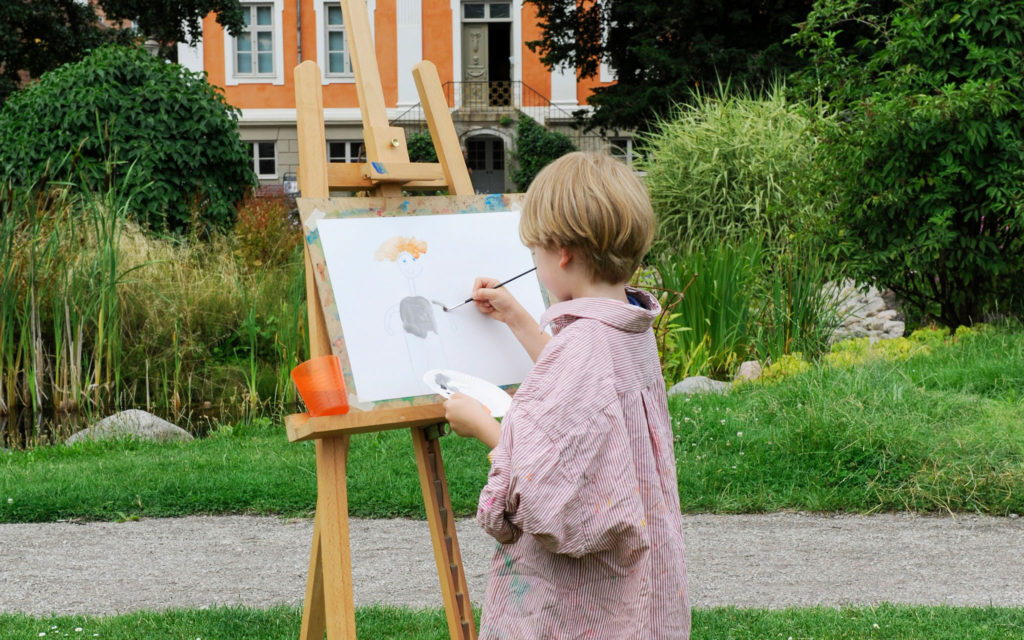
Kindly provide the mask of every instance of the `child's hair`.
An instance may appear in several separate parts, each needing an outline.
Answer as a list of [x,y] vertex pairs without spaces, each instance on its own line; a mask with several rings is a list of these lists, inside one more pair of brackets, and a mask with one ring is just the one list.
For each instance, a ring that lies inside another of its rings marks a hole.
[[646,188],[630,168],[606,154],[574,152],[563,156],[548,165],[536,176],[525,196],[519,229],[521,240],[526,246],[557,247],[575,249],[595,280],[613,283],[629,281],[649,247],[654,235],[655,219]]

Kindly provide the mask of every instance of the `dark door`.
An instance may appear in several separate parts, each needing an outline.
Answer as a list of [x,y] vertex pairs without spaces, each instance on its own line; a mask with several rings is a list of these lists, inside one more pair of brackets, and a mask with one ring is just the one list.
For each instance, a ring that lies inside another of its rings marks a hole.
[[496,136],[476,136],[466,140],[467,162],[472,183],[477,193],[502,193],[505,189],[505,153],[503,140]]

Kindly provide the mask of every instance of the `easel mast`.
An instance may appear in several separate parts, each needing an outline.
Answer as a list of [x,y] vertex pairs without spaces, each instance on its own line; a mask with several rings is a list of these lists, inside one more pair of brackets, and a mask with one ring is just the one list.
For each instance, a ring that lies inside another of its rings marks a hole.
[[[315,418],[300,413],[285,418],[290,441],[315,439],[318,496],[300,640],[323,640],[325,630],[329,640],[356,639],[348,518],[346,465],[351,433],[410,427],[451,640],[471,640],[477,638],[438,439],[444,422],[443,405],[433,404]],[[403,129],[389,124],[364,0],[340,0],[358,93],[368,163],[361,164],[327,163],[320,71],[313,61],[304,62],[295,68],[296,107],[300,165],[298,179],[303,198],[327,198],[331,187],[349,190],[367,190],[378,196],[401,196],[403,189],[448,189],[452,195],[472,195],[473,189],[435,66],[426,60],[415,65],[413,74],[440,163],[410,163]],[[305,255],[311,358],[332,353],[308,248]]]

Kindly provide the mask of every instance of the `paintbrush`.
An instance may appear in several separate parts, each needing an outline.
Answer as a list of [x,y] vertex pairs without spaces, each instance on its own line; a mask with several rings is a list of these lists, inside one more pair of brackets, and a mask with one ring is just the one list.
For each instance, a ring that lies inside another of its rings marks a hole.
[[[431,302],[440,306],[444,312],[452,311],[474,300],[471,296],[462,302],[455,305],[456,306],[449,307],[433,299]],[[530,269],[508,279],[493,287],[495,289],[499,288],[515,280],[536,270],[536,266]]]

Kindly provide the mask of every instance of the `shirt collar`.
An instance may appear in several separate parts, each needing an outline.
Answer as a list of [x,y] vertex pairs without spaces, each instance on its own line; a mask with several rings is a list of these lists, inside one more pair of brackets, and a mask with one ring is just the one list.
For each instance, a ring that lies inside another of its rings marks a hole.
[[643,307],[607,298],[581,298],[557,303],[548,308],[540,318],[541,329],[550,324],[556,334],[563,328],[574,321],[581,318],[594,319],[621,330],[638,334],[649,329],[660,312],[661,308],[656,298],[649,292],[631,287],[626,287],[626,291],[640,302]]

